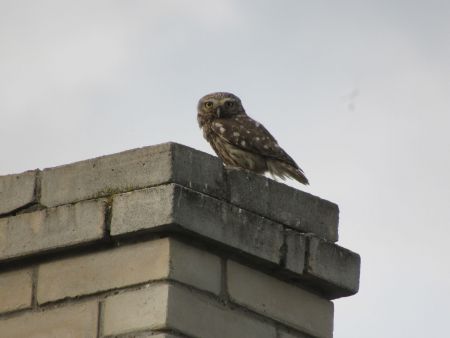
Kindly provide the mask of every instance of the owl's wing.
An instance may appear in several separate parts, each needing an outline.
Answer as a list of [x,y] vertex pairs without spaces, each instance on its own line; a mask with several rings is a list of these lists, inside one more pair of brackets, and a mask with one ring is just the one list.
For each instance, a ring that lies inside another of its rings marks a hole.
[[217,119],[212,124],[212,129],[214,133],[222,139],[238,148],[249,152],[258,154],[285,162],[297,168],[299,167],[295,162],[278,144],[276,140],[264,126],[248,116],[236,116],[236,117],[224,119]]

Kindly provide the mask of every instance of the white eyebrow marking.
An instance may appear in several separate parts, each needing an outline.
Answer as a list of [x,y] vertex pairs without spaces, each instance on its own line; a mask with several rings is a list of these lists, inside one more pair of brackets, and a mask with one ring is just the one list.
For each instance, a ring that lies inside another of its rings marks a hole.
[[239,137],[241,135],[237,132],[233,132],[233,136]]

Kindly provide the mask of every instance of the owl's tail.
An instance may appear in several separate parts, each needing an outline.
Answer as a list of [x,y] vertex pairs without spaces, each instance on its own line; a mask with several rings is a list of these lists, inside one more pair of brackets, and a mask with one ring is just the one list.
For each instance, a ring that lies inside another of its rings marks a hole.
[[305,185],[309,185],[309,182],[305,175],[304,176],[303,170],[298,167],[294,167],[294,166],[282,161],[274,160],[268,160],[267,163],[268,171],[273,175],[279,177],[284,180],[287,176],[288,177],[292,178]]

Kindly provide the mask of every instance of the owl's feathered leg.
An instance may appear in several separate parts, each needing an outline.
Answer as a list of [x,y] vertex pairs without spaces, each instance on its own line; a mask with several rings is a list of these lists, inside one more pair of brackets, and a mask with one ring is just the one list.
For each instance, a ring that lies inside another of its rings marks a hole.
[[276,160],[267,160],[267,166],[268,170],[272,175],[280,177],[282,179],[288,177],[292,178],[305,185],[309,184],[308,180],[301,169],[293,166],[284,162]]

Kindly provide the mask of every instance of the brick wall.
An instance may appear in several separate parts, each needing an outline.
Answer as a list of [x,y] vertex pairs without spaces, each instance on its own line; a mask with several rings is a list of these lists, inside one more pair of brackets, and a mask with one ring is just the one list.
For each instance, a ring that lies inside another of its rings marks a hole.
[[178,144],[166,143],[53,168],[0,177],[0,338],[39,337],[148,337],[253,338],[333,337],[333,299],[354,294],[358,291],[360,259],[358,255],[335,244],[338,238],[338,208],[335,204],[268,179],[241,171],[225,171],[217,158]]

